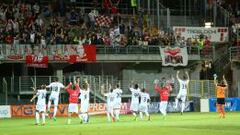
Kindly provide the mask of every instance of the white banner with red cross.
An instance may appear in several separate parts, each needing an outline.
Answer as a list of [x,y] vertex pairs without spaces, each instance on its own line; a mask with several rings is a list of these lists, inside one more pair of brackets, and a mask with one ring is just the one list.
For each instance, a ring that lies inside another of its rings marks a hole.
[[160,47],[160,52],[162,60],[162,65],[165,66],[187,66],[188,62],[188,58],[187,47],[177,47],[171,48],[173,47]]
[[179,35],[180,37],[184,37],[185,41],[186,40],[189,38],[195,38],[199,39],[199,36],[202,35],[205,37],[209,37],[207,38],[212,42],[228,42],[229,40],[229,32],[227,27],[213,27],[209,28],[201,27],[182,27],[174,26],[173,29],[175,36]]

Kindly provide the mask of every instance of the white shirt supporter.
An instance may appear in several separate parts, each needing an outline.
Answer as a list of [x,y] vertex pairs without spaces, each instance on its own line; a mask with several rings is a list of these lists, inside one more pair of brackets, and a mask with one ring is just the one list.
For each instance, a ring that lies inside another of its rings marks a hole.
[[90,89],[88,88],[89,89],[85,90],[80,89],[80,94],[79,98],[81,99],[81,102],[89,102],[89,97]]
[[143,93],[143,92],[139,95],[141,96],[141,100],[140,104],[143,105],[147,105],[148,104],[148,100],[150,100],[150,97],[148,93]]
[[121,103],[122,90],[118,88],[117,88],[113,90],[113,92],[115,95],[115,102],[117,103]]
[[37,103],[37,104],[41,105],[45,105],[46,103],[46,93],[47,93],[46,89],[40,89],[36,92],[38,93],[36,94],[38,98]]
[[50,88],[51,88],[51,95],[50,96],[58,98],[60,91],[61,88],[64,88],[64,85],[62,83],[58,82],[53,82],[51,83],[47,86],[45,87]]
[[130,88],[130,90],[132,93],[132,99],[131,97],[132,101],[130,102],[139,103],[140,89],[139,88],[135,89],[134,88]]
[[187,87],[188,81],[178,80],[179,81],[180,89],[179,93],[183,94],[187,94]]

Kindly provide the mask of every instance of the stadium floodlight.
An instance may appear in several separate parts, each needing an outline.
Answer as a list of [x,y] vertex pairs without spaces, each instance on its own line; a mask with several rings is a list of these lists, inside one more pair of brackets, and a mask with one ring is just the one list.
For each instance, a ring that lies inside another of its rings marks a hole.
[[211,28],[211,27],[213,23],[211,22],[205,22],[205,28]]

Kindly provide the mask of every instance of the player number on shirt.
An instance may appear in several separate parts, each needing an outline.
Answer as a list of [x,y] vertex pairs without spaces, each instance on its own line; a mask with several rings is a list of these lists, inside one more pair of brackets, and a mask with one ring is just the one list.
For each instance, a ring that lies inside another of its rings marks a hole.
[[42,94],[41,97],[43,99],[45,99],[46,98],[46,94]]
[[135,93],[134,96],[135,97],[137,98],[139,95],[138,93]]
[[146,96],[145,98],[144,96],[143,101],[146,102],[147,100]]
[[114,101],[114,97],[110,97],[110,102],[113,102]]
[[84,95],[84,99],[87,99],[87,95]]
[[182,89],[186,89],[186,84],[182,84]]
[[121,98],[121,93],[117,93],[117,98]]
[[57,92],[58,91],[58,87],[52,87],[52,91],[56,91]]

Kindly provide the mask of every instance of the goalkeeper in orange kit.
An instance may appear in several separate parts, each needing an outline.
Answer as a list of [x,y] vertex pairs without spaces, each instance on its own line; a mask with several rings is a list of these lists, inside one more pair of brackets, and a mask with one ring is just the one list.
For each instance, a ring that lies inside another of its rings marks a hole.
[[216,90],[217,102],[216,106],[217,108],[217,112],[219,113],[219,117],[221,118],[225,118],[225,108],[224,110],[225,102],[225,93],[228,87],[228,85],[224,75],[223,76],[221,81],[219,82],[218,83],[217,76],[218,75],[214,74],[214,82]]

